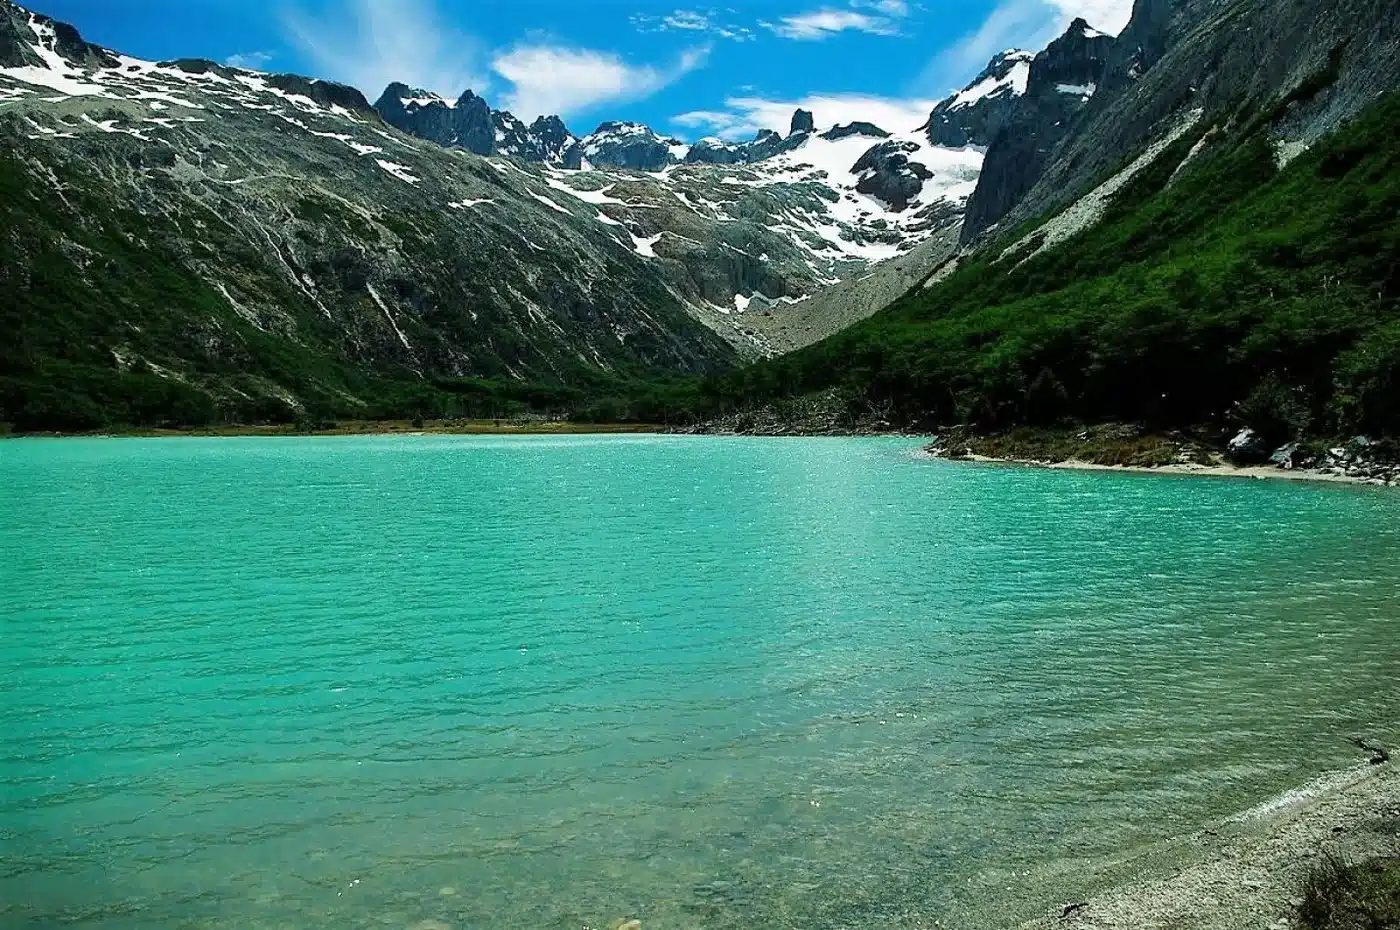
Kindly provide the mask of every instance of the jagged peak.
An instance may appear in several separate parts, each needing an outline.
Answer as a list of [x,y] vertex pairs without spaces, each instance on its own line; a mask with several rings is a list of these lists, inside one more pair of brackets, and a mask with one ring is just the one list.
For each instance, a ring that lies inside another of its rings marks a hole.
[[821,134],[821,138],[832,141],[855,136],[863,136],[881,139],[887,139],[892,134],[873,124],[863,121],[854,121],[847,124],[835,126]]
[[559,115],[554,115],[546,116],[542,115],[536,118],[530,125],[531,130],[550,129],[562,129],[567,130],[566,125]]
[[650,127],[643,123],[632,121],[606,121],[599,124],[591,135],[620,134],[644,134],[657,135]]
[[1098,39],[1110,39],[1114,37],[1091,26],[1087,20],[1082,17],[1075,17],[1061,35],[1047,46],[1047,51],[1056,46],[1067,42],[1076,43]]
[[994,56],[983,71],[962,89],[942,102],[937,109],[955,109],[973,105],[987,98],[1024,95],[1028,84],[1031,65],[1036,56],[1018,49],[1010,49]]
[[400,82],[391,82],[385,89],[374,106],[377,110],[389,107],[410,108],[414,109],[437,105],[448,107],[453,106],[439,95],[421,88],[412,87]]

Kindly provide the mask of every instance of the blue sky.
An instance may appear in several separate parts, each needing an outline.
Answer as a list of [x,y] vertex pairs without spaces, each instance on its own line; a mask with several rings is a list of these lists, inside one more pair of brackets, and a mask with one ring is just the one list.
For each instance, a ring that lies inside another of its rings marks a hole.
[[1104,31],[1118,32],[1127,21],[1132,0],[758,0],[714,4],[648,0],[31,0],[36,10],[74,24],[92,41],[144,58],[201,57],[269,70],[296,72],[353,83],[373,101],[391,79],[454,96],[467,87],[528,121],[542,113],[560,113],[577,134],[587,133],[602,119],[634,119],[689,139],[707,135],[749,137],[759,128],[785,129],[794,106],[808,106],[821,126],[863,117],[894,129],[918,126],[934,102],[973,77],[994,53],[1008,47],[1040,48],[1079,14]]

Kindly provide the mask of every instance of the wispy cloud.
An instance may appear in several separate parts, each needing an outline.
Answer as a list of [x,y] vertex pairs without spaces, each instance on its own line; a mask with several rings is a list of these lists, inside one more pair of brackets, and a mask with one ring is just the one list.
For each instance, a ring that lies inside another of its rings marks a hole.
[[915,82],[916,89],[940,92],[947,92],[961,86],[984,67],[995,54],[1013,47],[1037,50],[1054,38],[1058,28],[1054,11],[1040,0],[1006,0],[994,9],[975,30],[963,36],[932,59]]
[[255,51],[230,55],[223,62],[229,67],[251,70],[260,70],[274,57],[271,53],[263,51]]
[[649,96],[703,65],[711,51],[707,45],[683,52],[674,64],[666,68],[630,65],[613,53],[548,45],[520,45],[497,55],[492,62],[492,69],[514,86],[505,101],[506,108],[528,122],[539,115],[568,115],[601,103],[640,99]]
[[677,9],[671,13],[663,16],[640,14],[632,15],[629,20],[635,28],[644,33],[675,32],[692,32],[737,41],[749,41],[755,38],[753,30],[749,27],[733,24],[723,12],[711,9],[704,10],[692,9]]
[[775,22],[761,21],[761,25],[780,37],[802,41],[822,40],[846,31],[852,31],[878,35],[898,35],[901,19],[909,14],[907,0],[852,0],[846,8],[826,7],[781,18]]
[[298,5],[287,8],[283,18],[292,40],[305,52],[320,75],[356,86],[373,99],[391,82],[399,81],[452,97],[470,87],[480,92],[488,86],[488,75],[475,64],[482,58],[479,45],[470,36],[450,27],[429,0],[347,0],[330,9],[311,11]]
[[926,122],[936,101],[922,98],[899,99],[857,94],[813,94],[800,99],[775,100],[752,96],[727,98],[724,110],[700,110],[683,113],[671,119],[673,125],[729,139],[746,138],[765,128],[786,134],[794,111],[799,108],[811,111],[819,129],[860,120],[870,122],[890,131],[911,131]]
[[1133,5],[1132,0],[1047,0],[1048,5],[1057,11],[1062,30],[1076,17],[1082,17],[1094,27],[1104,32],[1115,35],[1121,32],[1130,19]]

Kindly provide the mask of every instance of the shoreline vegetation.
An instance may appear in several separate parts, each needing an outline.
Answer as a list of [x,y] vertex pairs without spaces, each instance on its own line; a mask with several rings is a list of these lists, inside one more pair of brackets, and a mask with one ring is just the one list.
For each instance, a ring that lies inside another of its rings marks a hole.
[[1290,442],[1269,453],[1262,448],[1240,448],[1203,434],[1151,433],[1131,425],[1109,424],[1077,429],[1021,429],[985,436],[962,426],[928,432],[892,429],[887,423],[853,427],[809,423],[779,430],[751,424],[746,428],[727,423],[681,428],[654,423],[600,423],[538,418],[493,419],[324,421],[315,423],[235,425],[184,429],[135,427],[78,432],[36,432],[5,434],[0,438],[200,438],[453,435],[480,436],[621,435],[700,435],[738,437],[803,438],[875,436],[901,436],[931,440],[923,450],[932,457],[955,461],[1042,468],[1400,486],[1400,444],[1354,436],[1351,440]]
[[1290,441],[1275,447],[1245,429],[1228,440],[1205,433],[1153,433],[1129,424],[1105,424],[1089,428],[1048,430],[1026,428],[995,435],[980,435],[960,426],[939,432],[925,451],[938,458],[1050,468],[1333,482],[1394,486],[1400,483],[1400,449],[1395,442],[1359,436],[1350,439]]
[[1022,923],[1019,930],[1044,930],[1068,926],[1108,930],[1165,930],[1194,927],[1228,930],[1263,928],[1276,930],[1371,930],[1400,926],[1400,779],[1392,765],[1362,763],[1289,791],[1251,809],[1147,852],[1134,867],[1135,874],[1083,899],[1056,905],[1054,913]]

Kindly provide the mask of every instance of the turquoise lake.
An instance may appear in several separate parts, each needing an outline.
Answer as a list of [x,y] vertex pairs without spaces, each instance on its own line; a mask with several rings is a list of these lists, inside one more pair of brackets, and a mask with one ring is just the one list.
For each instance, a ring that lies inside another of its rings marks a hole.
[[0,449],[0,927],[17,928],[605,928],[622,917],[652,928],[990,927],[1041,914],[1111,876],[1146,849],[1361,759],[1344,739],[1361,731],[1394,742],[1400,722],[1400,493],[1386,489],[955,464],[921,457],[916,439],[432,437],[11,440]]

